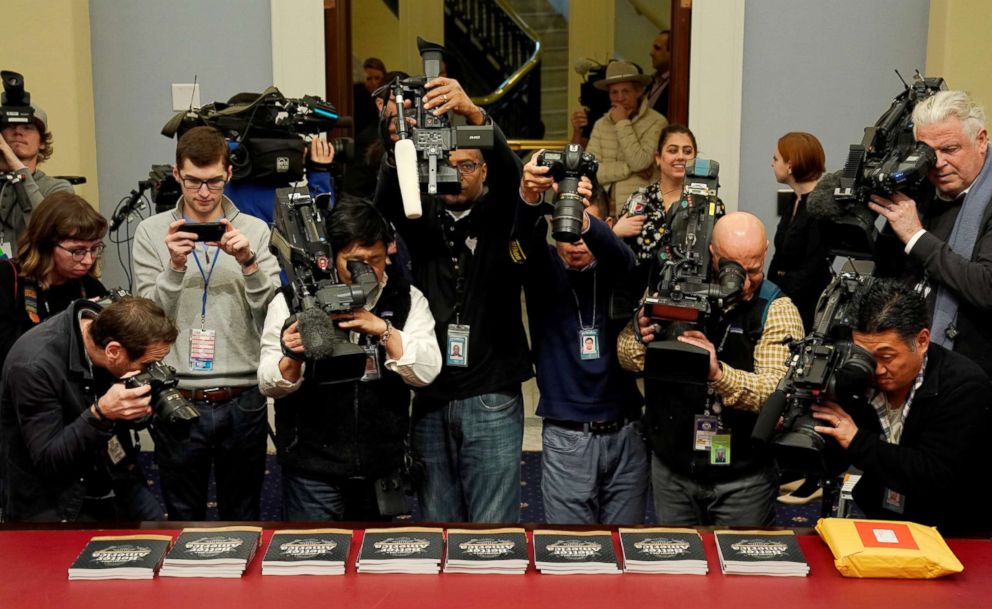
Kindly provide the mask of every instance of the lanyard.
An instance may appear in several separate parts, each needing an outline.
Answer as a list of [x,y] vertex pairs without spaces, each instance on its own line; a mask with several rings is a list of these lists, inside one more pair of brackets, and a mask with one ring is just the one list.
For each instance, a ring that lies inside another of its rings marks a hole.
[[591,325],[587,327],[583,321],[580,302],[576,291],[570,285],[570,290],[575,300],[575,301],[580,329],[585,330],[595,330],[596,328],[597,291],[597,269],[593,269],[593,300]]
[[220,249],[219,245],[212,261],[210,259],[208,246],[204,245],[204,252],[206,260],[210,265],[209,273],[205,273],[197,255],[195,246],[193,252],[193,256],[204,283],[202,299],[201,318],[201,330],[205,329],[205,317],[208,295],[208,290],[209,282],[219,257]]

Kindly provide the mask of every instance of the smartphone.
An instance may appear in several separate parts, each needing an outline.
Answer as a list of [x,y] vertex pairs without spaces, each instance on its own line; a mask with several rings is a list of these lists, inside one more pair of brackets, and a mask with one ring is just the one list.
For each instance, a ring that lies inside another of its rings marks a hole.
[[220,241],[226,229],[224,225],[220,222],[214,222],[192,223],[188,222],[180,227],[179,231],[197,234],[196,241],[216,242]]

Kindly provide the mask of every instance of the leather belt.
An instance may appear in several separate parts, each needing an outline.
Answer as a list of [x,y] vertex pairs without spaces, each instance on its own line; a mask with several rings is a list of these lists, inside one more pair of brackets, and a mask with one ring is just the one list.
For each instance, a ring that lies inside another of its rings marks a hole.
[[633,419],[623,418],[618,420],[605,421],[580,422],[549,419],[545,419],[544,423],[565,429],[594,434],[606,434],[615,433],[621,430],[626,424]]
[[241,386],[219,387],[189,390],[187,389],[179,389],[180,394],[187,399],[196,402],[221,403],[237,397],[250,390],[255,389],[256,386]]

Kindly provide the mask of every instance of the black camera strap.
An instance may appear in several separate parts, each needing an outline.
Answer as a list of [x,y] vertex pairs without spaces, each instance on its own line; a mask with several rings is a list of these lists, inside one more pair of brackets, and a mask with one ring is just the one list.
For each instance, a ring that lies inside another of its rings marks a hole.
[[581,302],[575,289],[570,286],[570,290],[575,301],[579,325],[580,330],[596,330],[597,294],[597,269],[593,269],[592,272],[593,277],[592,282],[593,291],[592,300],[592,308],[590,324],[587,327],[583,320]]

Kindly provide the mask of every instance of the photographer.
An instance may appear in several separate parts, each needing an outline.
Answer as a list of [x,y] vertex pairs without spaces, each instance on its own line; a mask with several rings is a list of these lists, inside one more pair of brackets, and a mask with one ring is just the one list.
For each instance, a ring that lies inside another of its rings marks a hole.
[[[576,524],[643,524],[649,472],[648,454],[639,425],[642,401],[633,376],[619,367],[615,344],[622,326],[609,318],[608,305],[613,289],[634,267],[634,255],[606,223],[608,202],[605,193],[585,209],[581,239],[573,243],[559,241],[555,246],[547,245],[547,227],[541,195],[554,185],[548,167],[537,164],[541,151],[525,166],[521,186],[521,234],[528,237],[525,287],[540,398],[536,413],[543,418],[542,492],[546,522]],[[587,178],[579,184],[579,193],[587,197],[592,194]]]
[[376,481],[397,474],[403,466],[409,422],[410,387],[423,387],[434,380],[441,368],[441,355],[434,334],[434,321],[422,292],[406,283],[401,274],[386,278],[387,248],[394,238],[387,222],[368,201],[344,197],[328,216],[328,239],[341,280],[350,285],[352,278],[346,263],[356,260],[372,267],[380,289],[363,308],[355,308],[351,314],[333,314],[332,318],[370,353],[365,379],[327,387],[306,373],[313,362],[306,362],[298,322],[290,320],[289,294],[277,295],[269,305],[264,327],[258,377],[262,394],[275,398],[276,442],[282,473],[284,517],[288,520],[380,520],[394,514],[382,514],[377,504]]
[[[418,391],[414,404],[414,446],[426,463],[426,478],[419,495],[425,519],[432,521],[518,522],[520,511],[520,459],[523,430],[522,382],[533,375],[520,307],[521,270],[509,254],[521,165],[496,127],[492,150],[459,149],[451,151],[447,162],[460,173],[461,194],[422,197],[423,216],[412,221],[404,214],[396,170],[388,153],[384,158],[374,202],[407,243],[413,264],[415,283],[427,297],[437,326],[435,331],[446,364],[433,384]],[[425,108],[438,115],[451,111],[466,118],[471,125],[482,125],[491,120],[469,98],[456,80],[440,77],[426,82]],[[377,101],[386,147],[391,151],[396,140],[396,108],[387,91]]]
[[162,508],[150,492],[137,463],[137,451],[130,441],[129,428],[150,414],[150,386],[126,388],[118,379],[162,358],[169,352],[178,332],[161,308],[143,298],[126,298],[102,310],[96,305],[83,299],[22,336],[9,353],[0,386],[0,461],[4,466],[2,507],[9,520],[57,521],[161,520]]
[[[652,451],[652,476],[655,505],[659,521],[667,524],[736,526],[771,525],[779,483],[770,457],[751,450],[750,436],[760,408],[785,373],[788,350],[783,338],[804,336],[801,320],[794,304],[771,282],[764,280],[763,273],[768,243],[765,228],[758,218],[744,211],[728,214],[715,223],[710,248],[714,273],[723,258],[740,263],[746,274],[740,301],[703,331],[692,330],[682,333],[677,340],[708,351],[708,395],[674,383],[661,404],[648,404],[644,423]],[[630,371],[643,371],[646,347],[638,341],[630,325],[620,335],[618,351],[621,364]],[[714,445],[703,433],[702,423],[709,423],[723,436],[730,436],[725,459],[713,459]],[[653,341],[658,329],[642,310],[636,321],[643,344]]]
[[984,435],[989,431],[989,379],[975,363],[932,342],[925,300],[902,283],[891,280],[876,280],[858,292],[850,309],[854,343],[870,352],[876,360],[875,387],[861,402],[840,406],[829,403],[812,407],[819,424],[814,430],[837,441],[852,464],[865,472],[853,490],[855,501],[869,518],[907,520],[938,527],[945,536],[987,530],[988,485],[983,482],[986,474]]
[[47,113],[35,104],[31,104],[33,115],[30,123],[4,124],[0,135],[0,174],[8,172],[16,175],[19,181],[13,182],[7,181],[0,175],[0,246],[5,254],[12,256],[16,245],[29,220],[32,210],[48,195],[58,192],[74,193],[70,182],[49,176],[37,168],[39,164],[49,159],[54,151],[52,133],[48,129]]
[[915,139],[930,146],[936,154],[936,161],[929,171],[928,179],[935,188],[934,196],[917,201],[900,192],[889,198],[873,195],[869,207],[889,220],[880,238],[876,258],[879,275],[906,276],[911,283],[925,282],[925,293],[932,315],[932,341],[975,360],[987,374],[992,372],[992,324],[989,312],[992,307],[992,198],[992,165],[988,152],[988,136],[983,108],[962,91],[941,91],[917,104],[912,115]]
[[[278,288],[279,265],[269,250],[269,228],[260,220],[242,213],[222,192],[232,174],[227,143],[218,129],[197,126],[184,133],[177,145],[174,175],[183,192],[174,209],[141,221],[136,232],[133,256],[138,293],[157,301],[176,321],[184,335],[166,361],[178,372],[180,391],[202,414],[187,439],[181,440],[163,426],[155,425],[151,428],[169,518],[177,520],[202,520],[206,518],[208,480],[214,464],[219,512],[221,520],[258,520],[261,489],[264,476],[267,424],[266,401],[257,388],[259,343],[266,307]],[[222,234],[220,240],[203,240],[193,231],[213,224],[220,223]]]

